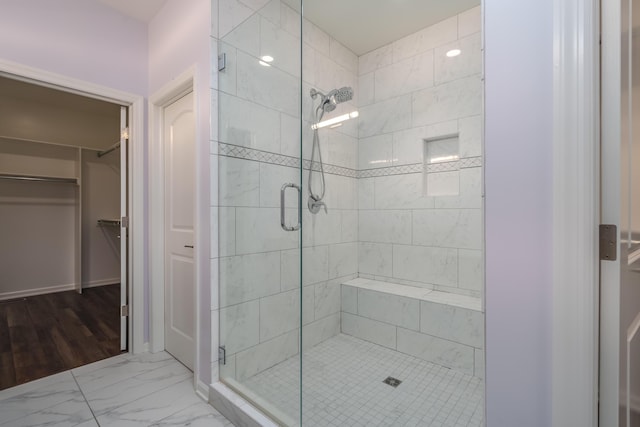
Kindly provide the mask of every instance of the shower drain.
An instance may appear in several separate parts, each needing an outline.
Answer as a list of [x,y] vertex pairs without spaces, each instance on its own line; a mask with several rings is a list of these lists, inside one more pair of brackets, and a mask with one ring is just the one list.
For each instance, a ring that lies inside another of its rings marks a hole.
[[384,380],[383,381],[384,383],[389,385],[395,388],[396,387],[401,384],[402,381],[392,377],[388,377]]

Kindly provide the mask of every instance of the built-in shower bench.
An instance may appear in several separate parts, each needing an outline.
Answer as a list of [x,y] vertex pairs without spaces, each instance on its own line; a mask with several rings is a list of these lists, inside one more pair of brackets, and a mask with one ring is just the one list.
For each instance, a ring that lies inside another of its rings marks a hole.
[[341,332],[346,334],[465,373],[482,377],[484,362],[483,354],[484,340],[484,317],[480,298],[427,289],[394,283],[358,278],[343,282],[341,292]]

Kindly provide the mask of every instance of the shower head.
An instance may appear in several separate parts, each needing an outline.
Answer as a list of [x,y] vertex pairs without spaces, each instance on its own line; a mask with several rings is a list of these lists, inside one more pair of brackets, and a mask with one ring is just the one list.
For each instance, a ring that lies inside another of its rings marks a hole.
[[318,95],[321,96],[321,102],[320,107],[326,112],[332,111],[336,108],[337,104],[345,102],[351,100],[353,97],[353,89],[350,87],[343,87],[339,89],[334,89],[325,95],[315,89],[311,89],[310,95],[314,100]]
[[341,87],[343,88],[333,90],[326,96],[329,98],[334,98],[337,104],[345,102],[351,100],[353,97],[353,89],[350,87]]

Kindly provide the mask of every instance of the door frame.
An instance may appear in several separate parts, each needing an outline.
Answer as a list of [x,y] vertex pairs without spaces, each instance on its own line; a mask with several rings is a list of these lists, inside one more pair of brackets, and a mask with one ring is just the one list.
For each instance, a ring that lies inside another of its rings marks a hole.
[[[196,89],[196,67],[192,66],[149,97],[149,113],[149,245],[150,299],[150,318],[149,341],[151,351],[156,352],[165,350],[165,265],[165,223],[164,166],[163,119],[163,108],[192,90],[194,94],[194,112],[196,123],[196,165],[198,158],[198,103]],[[200,307],[198,302],[201,290],[198,272],[203,253],[207,254],[208,243],[198,235],[200,227],[198,219],[197,208],[199,195],[194,182],[194,246],[195,308],[194,319],[195,325],[194,348],[194,387],[198,393],[209,396],[206,386],[199,384],[200,373],[199,369]]]
[[[599,261],[597,232],[600,219],[600,13],[604,21],[611,19],[611,9],[605,5],[601,11],[599,0],[553,0],[554,22],[554,89],[553,182],[553,226],[552,351],[552,397],[552,422],[554,426],[598,426],[599,325]],[[609,77],[605,71],[603,81]]]
[[144,284],[147,278],[144,262],[146,247],[145,243],[144,168],[144,98],[139,95],[118,90],[97,84],[6,60],[0,58],[0,75],[43,86],[87,97],[114,103],[128,107],[128,117],[130,125],[128,150],[129,166],[128,200],[130,221],[129,225],[128,282],[129,319],[128,326],[128,351],[135,354],[147,351],[144,334],[145,325],[144,310]]

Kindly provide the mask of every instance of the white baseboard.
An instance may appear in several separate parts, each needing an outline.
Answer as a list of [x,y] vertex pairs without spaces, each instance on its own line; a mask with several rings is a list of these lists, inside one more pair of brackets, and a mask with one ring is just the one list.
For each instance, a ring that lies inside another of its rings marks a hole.
[[98,287],[101,286],[119,284],[120,282],[120,277],[114,277],[116,278],[112,278],[96,280],[87,282],[83,282],[82,287],[83,289],[88,288]]
[[0,301],[5,300],[15,299],[44,294],[67,291],[71,290],[75,290],[75,284],[64,284],[66,285],[61,285],[30,289],[25,290],[0,293]]
[[[27,297],[52,293],[68,291],[77,289],[75,284],[65,284],[63,285],[59,285],[30,289],[0,293],[0,301]],[[82,287],[83,289],[108,285],[116,284],[120,283],[120,277],[116,278],[104,279],[83,283]]]
[[202,399],[206,402],[209,402],[209,385],[199,380],[198,379],[196,390],[196,394]]

